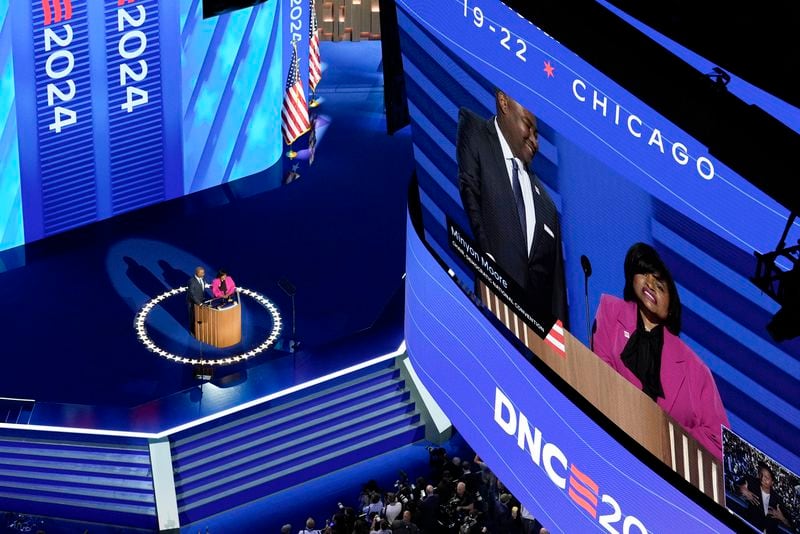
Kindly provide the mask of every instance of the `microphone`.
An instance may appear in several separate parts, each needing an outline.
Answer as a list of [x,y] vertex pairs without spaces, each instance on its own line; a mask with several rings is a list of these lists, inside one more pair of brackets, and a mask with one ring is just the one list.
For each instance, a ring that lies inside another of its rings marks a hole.
[[591,264],[589,258],[585,255],[581,255],[580,259],[581,265],[585,275],[586,279],[588,280],[592,273],[592,269]]
[[585,313],[587,333],[587,338],[591,349],[593,350],[590,322],[589,297],[589,286],[588,282],[592,272],[591,262],[586,255],[581,255],[580,260],[585,278]]

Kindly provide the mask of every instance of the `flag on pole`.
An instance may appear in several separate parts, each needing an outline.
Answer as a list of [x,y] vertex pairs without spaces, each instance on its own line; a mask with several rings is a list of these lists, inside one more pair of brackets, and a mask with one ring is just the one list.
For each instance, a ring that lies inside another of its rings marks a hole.
[[317,138],[316,137],[316,131],[317,115],[312,113],[311,124],[311,132],[309,136],[308,144],[309,152],[309,157],[308,161],[310,167],[314,162],[315,156],[315,150]]
[[310,0],[310,33],[309,56],[309,87],[313,93],[321,79],[321,66],[319,42],[318,22],[315,7],[315,0]]
[[287,79],[285,97],[283,102],[281,114],[282,120],[282,130],[285,143],[289,146],[298,138],[310,130],[308,108],[300,76],[296,42],[292,42],[293,51]]

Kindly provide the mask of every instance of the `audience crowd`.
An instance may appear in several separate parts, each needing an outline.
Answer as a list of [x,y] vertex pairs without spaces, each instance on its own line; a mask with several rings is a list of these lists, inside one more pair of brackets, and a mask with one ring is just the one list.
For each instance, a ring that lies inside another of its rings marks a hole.
[[323,523],[319,523],[310,516],[302,529],[295,530],[288,524],[283,527],[281,534],[508,534],[548,534],[546,530],[518,501],[477,455],[472,462],[464,461],[457,457],[449,458],[444,448],[429,447],[430,471],[427,478],[421,476],[412,481],[403,470],[392,488],[381,488],[373,479],[364,485],[361,492],[350,507],[340,502]]

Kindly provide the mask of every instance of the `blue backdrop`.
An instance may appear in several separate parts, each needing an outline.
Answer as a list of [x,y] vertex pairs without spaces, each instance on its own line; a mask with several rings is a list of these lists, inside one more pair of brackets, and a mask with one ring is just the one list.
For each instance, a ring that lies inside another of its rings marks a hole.
[[410,357],[422,381],[467,441],[491,467],[493,472],[550,532],[616,532],[637,533],[670,531],[685,532],[726,532],[725,526],[643,464],[572,402],[529,363],[482,314],[436,262],[410,224],[407,229],[406,338]]

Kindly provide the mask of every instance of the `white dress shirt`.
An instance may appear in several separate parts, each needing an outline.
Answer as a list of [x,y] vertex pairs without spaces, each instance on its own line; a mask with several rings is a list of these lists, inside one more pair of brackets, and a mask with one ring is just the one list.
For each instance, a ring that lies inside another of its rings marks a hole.
[[514,186],[513,181],[513,167],[512,160],[516,160],[518,168],[518,172],[526,217],[526,240],[528,253],[530,253],[532,245],[536,221],[536,217],[532,187],[531,181],[523,163],[519,159],[514,157],[510,148],[500,129],[496,117],[494,123],[500,143],[507,171],[508,178],[513,190]]

